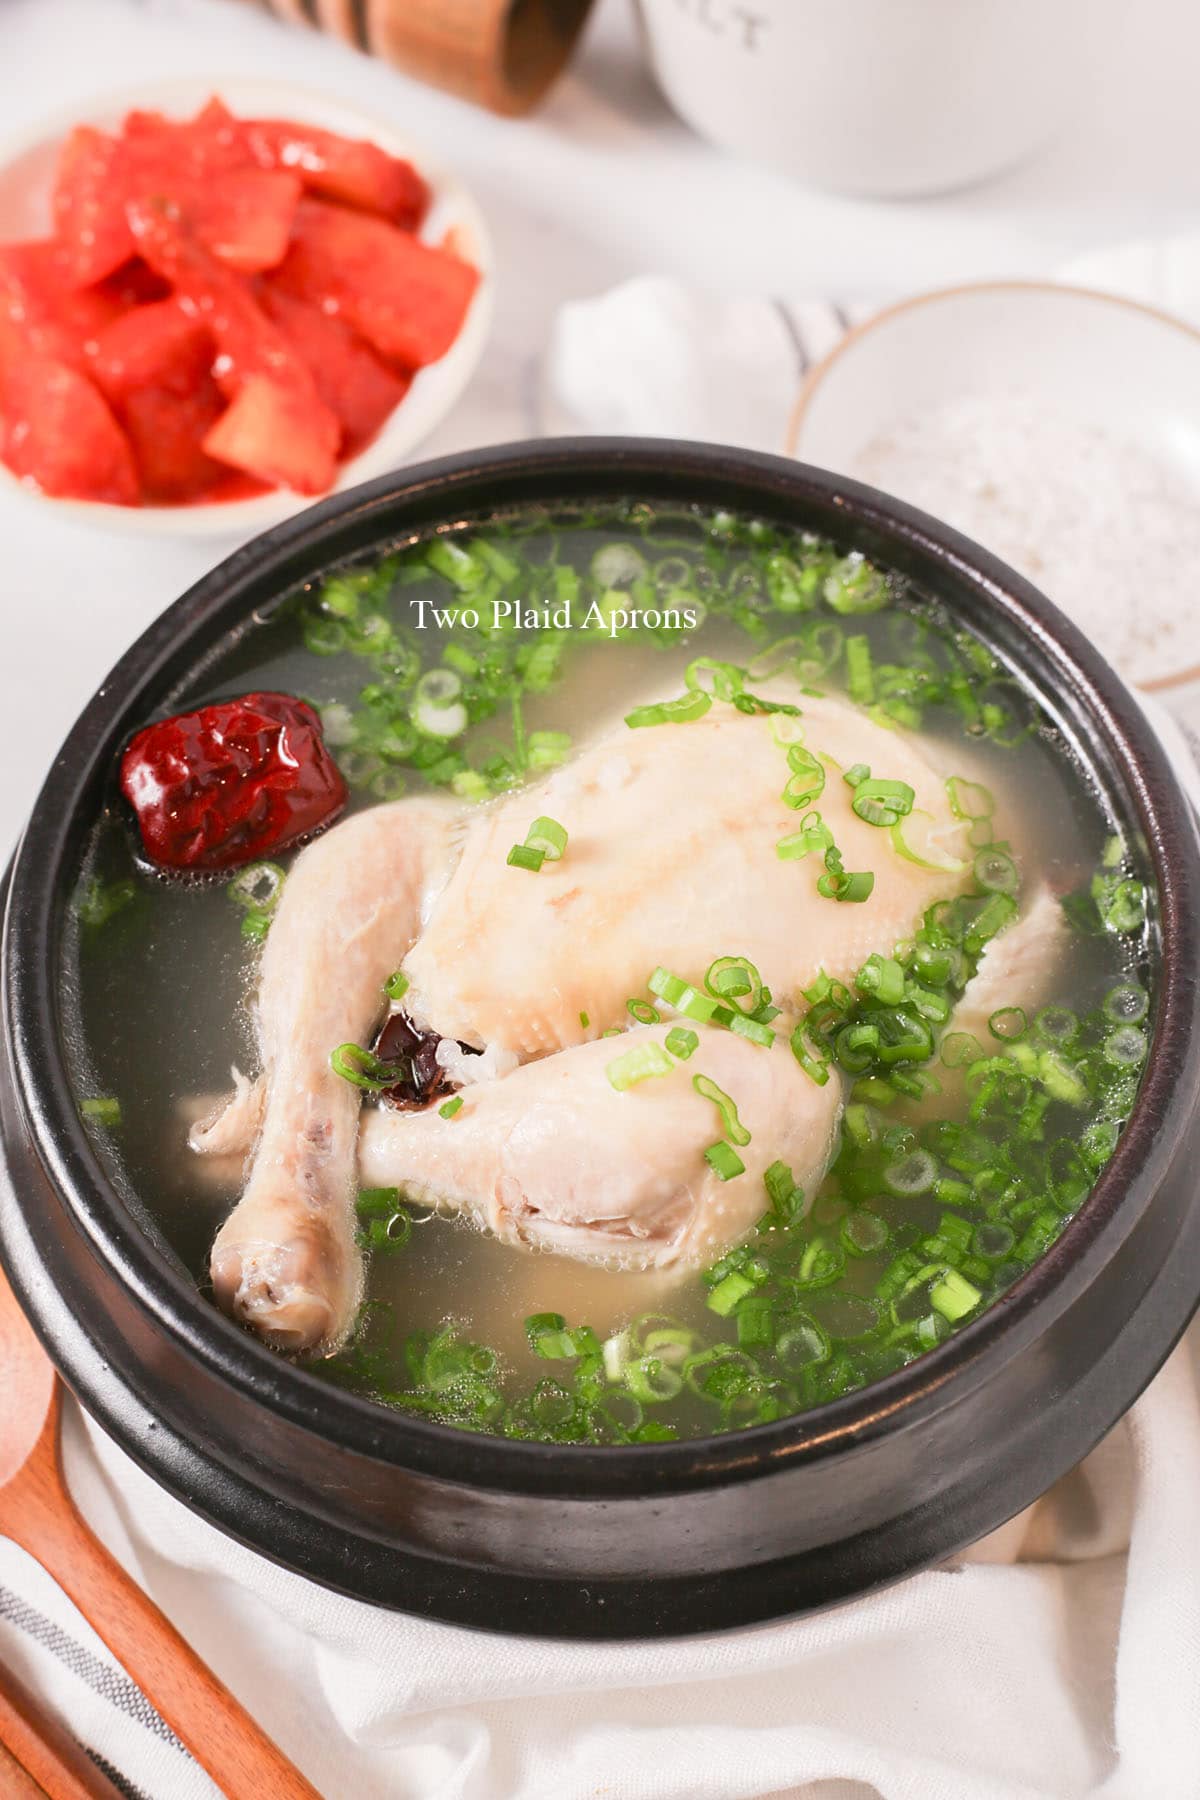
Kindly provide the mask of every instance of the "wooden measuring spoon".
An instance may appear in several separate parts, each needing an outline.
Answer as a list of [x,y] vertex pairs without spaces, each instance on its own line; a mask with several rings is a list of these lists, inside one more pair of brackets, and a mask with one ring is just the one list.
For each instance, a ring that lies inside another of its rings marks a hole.
[[0,1270],[0,1532],[33,1556],[57,1582],[159,1713],[230,1800],[321,1800],[320,1796],[172,1626],[167,1618],[95,1537],[78,1512],[65,1483],[60,1458],[60,1385],[56,1372],[29,1325],[10,1286]]

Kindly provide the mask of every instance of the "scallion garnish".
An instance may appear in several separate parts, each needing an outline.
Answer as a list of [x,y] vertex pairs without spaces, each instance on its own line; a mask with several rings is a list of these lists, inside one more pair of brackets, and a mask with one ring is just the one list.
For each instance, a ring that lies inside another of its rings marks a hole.
[[791,744],[787,751],[787,761],[790,773],[782,794],[783,802],[794,811],[809,807],[823,793],[826,779],[825,767],[819,758],[801,744]]
[[735,1178],[745,1172],[745,1165],[737,1153],[728,1142],[721,1140],[704,1150],[704,1158],[722,1181],[727,1181]]
[[83,1098],[79,1103],[79,1112],[84,1119],[106,1129],[115,1129],[121,1126],[122,1120],[121,1106],[117,1098],[109,1096]]
[[750,1133],[740,1121],[735,1103],[710,1077],[697,1073],[693,1077],[692,1084],[696,1092],[716,1106],[721,1119],[723,1132],[727,1141],[742,1148],[750,1142]]
[[366,1092],[376,1093],[385,1091],[402,1080],[408,1071],[407,1063],[390,1063],[381,1059],[365,1048],[353,1042],[347,1042],[337,1047],[331,1054],[331,1066],[336,1074]]
[[546,861],[560,860],[567,846],[568,836],[566,829],[554,819],[540,815],[530,827],[525,839],[526,846],[541,850]]
[[607,1065],[606,1074],[610,1085],[618,1092],[624,1092],[644,1080],[670,1073],[675,1064],[660,1044],[654,1040],[637,1044]]
[[384,991],[388,998],[394,1001],[399,1001],[408,991],[410,984],[408,976],[401,970],[396,970],[384,984]]
[[995,803],[993,795],[987,787],[960,777],[950,777],[945,784],[951,807],[956,818],[964,820],[976,820],[991,817],[994,811]]
[[74,911],[83,926],[93,929],[101,926],[123,909],[134,899],[137,890],[133,881],[128,879],[105,883],[96,876],[81,883],[74,900]]
[[444,1119],[449,1120],[455,1117],[462,1108],[464,1103],[461,1095],[455,1095],[439,1107],[439,1116]]
[[[954,873],[961,872],[966,866],[965,862],[939,846],[933,841],[932,834],[935,823],[932,815],[920,809],[913,809],[906,818],[897,819],[888,830],[893,849],[904,860],[924,869]],[[925,840],[919,850],[908,836],[918,831],[925,831]]]
[[518,867],[533,872],[539,872],[546,858],[542,849],[526,844],[514,844],[509,850],[506,860],[508,866]]
[[659,1022],[661,1016],[655,1007],[640,998],[629,998],[626,1003],[626,1009],[628,1013],[638,1024],[647,1025]]
[[689,1029],[676,1026],[669,1030],[664,1041],[665,1047],[670,1054],[678,1059],[683,1060],[689,1059],[699,1045],[699,1038],[697,1033]]
[[626,725],[635,728],[690,722],[698,719],[708,712],[712,704],[711,697],[701,690],[693,690],[675,699],[636,708],[624,718]]

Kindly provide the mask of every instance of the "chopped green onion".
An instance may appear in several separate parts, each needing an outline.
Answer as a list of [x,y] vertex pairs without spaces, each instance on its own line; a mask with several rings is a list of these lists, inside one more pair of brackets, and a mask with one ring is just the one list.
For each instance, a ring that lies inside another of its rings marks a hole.
[[83,926],[94,929],[104,924],[133,900],[136,893],[134,881],[127,879],[107,884],[94,877],[82,884],[75,897],[74,911]]
[[742,1147],[749,1143],[751,1134],[741,1123],[735,1103],[721,1088],[706,1075],[695,1074],[692,1083],[695,1090],[701,1097],[710,1101],[716,1106],[720,1115],[724,1134],[730,1143]]
[[268,862],[260,862],[246,866],[227,884],[226,893],[232,902],[243,909],[269,915],[278,904],[286,878],[285,872],[280,865]]
[[408,1063],[388,1063],[356,1043],[347,1042],[337,1047],[331,1054],[331,1066],[336,1074],[366,1092],[378,1093],[396,1085],[408,1072]]
[[964,938],[964,946],[972,956],[979,954],[988,942],[1015,919],[1018,910],[1017,903],[1011,895],[995,892],[989,894],[981,909],[968,928]]
[[694,1031],[681,1027],[673,1027],[667,1034],[664,1042],[666,1050],[673,1056],[681,1060],[689,1059],[699,1045],[699,1037]]
[[683,1376],[656,1357],[645,1356],[628,1364],[624,1370],[624,1381],[634,1398],[645,1404],[655,1404],[673,1399],[683,1388]]
[[911,812],[915,798],[915,790],[908,784],[901,781],[866,776],[856,783],[851,807],[857,817],[874,826],[890,828]]
[[1144,988],[1132,983],[1122,983],[1110,990],[1103,1001],[1103,1010],[1106,1017],[1118,1024],[1137,1024],[1146,1017],[1149,1009],[1149,997]]
[[1079,1033],[1079,1018],[1072,1009],[1059,1005],[1052,1005],[1041,1009],[1035,1016],[1034,1027],[1037,1037],[1058,1048],[1065,1048],[1075,1041]]
[[982,1298],[981,1292],[954,1268],[946,1268],[939,1279],[930,1289],[929,1295],[930,1303],[948,1322],[953,1323],[978,1306]]
[[709,1293],[706,1302],[708,1308],[722,1317],[727,1317],[746,1296],[754,1292],[756,1284],[739,1270],[729,1272]]
[[790,1038],[790,1047],[793,1055],[802,1068],[817,1085],[822,1086],[826,1085],[830,1077],[829,1064],[828,1060],[813,1055],[805,1040],[806,1026],[803,1022],[795,1027]]
[[767,1023],[739,1012],[734,1012],[727,1026],[730,1032],[760,1047],[771,1048],[775,1043],[776,1035]]
[[1137,1068],[1144,1062],[1148,1053],[1148,1041],[1144,1032],[1134,1025],[1124,1025],[1111,1033],[1104,1039],[1103,1052],[1106,1062],[1120,1068]]
[[590,1025],[590,1017],[586,1011],[580,1011],[579,1016],[580,1027],[587,1031]]
[[439,1109],[439,1116],[447,1120],[452,1119],[462,1108],[464,1103],[461,1095],[456,1095],[446,1101]]
[[533,823],[526,834],[525,845],[542,851],[545,861],[559,861],[567,847],[568,835],[564,827],[552,818],[540,815]]
[[105,1129],[116,1129],[122,1124],[121,1104],[117,1098],[109,1096],[84,1098],[79,1103],[79,1112],[83,1118]]
[[789,809],[798,810],[810,806],[824,792],[826,773],[824,765],[817,756],[800,744],[791,744],[787,752],[787,761],[790,773],[781,797]]
[[873,995],[882,1005],[891,1006],[898,1005],[905,995],[906,984],[904,970],[896,960],[873,953],[856,975],[855,985],[861,992]]
[[813,1319],[801,1316],[793,1321],[779,1336],[775,1345],[775,1356],[786,1372],[798,1374],[811,1365],[827,1362],[831,1352],[830,1340]]
[[937,1175],[937,1163],[933,1156],[922,1150],[915,1150],[899,1160],[888,1165],[882,1171],[883,1182],[890,1192],[901,1197],[911,1197],[927,1193],[932,1189]]
[[614,541],[597,549],[591,561],[591,574],[598,586],[604,590],[627,588],[645,576],[647,571],[646,560],[632,544],[620,541]]
[[984,891],[1015,895],[1020,887],[1020,878],[1014,859],[1005,852],[993,847],[980,850],[974,859],[973,871],[976,882]]
[[753,1013],[762,1002],[764,991],[762,980],[754,964],[744,957],[725,956],[715,960],[706,971],[704,984],[709,993],[721,1001],[732,1002],[734,1006],[748,1014]]
[[1074,1107],[1084,1107],[1090,1098],[1086,1083],[1079,1068],[1070,1064],[1062,1054],[1056,1050],[1043,1051],[1038,1059],[1038,1073],[1043,1086],[1052,1097]]
[[995,808],[994,798],[988,787],[957,777],[950,777],[945,784],[951,807],[955,817],[964,820],[974,820],[991,817]]
[[875,877],[872,871],[851,873],[836,873],[823,876],[818,883],[818,889],[826,897],[831,897],[840,902],[862,903],[868,899],[874,888]]
[[546,858],[544,851],[527,844],[514,844],[509,851],[506,860],[508,866],[518,867],[533,872],[539,872]]
[[384,984],[384,992],[392,1001],[399,1001],[407,992],[410,985],[409,977],[401,970],[396,970]]
[[257,943],[262,942],[269,932],[272,921],[272,914],[255,909],[244,912],[241,923],[241,934],[244,939]]
[[1112,876],[1097,876],[1092,882],[1092,893],[1102,922],[1106,929],[1115,933],[1126,934],[1140,929],[1145,923],[1147,914],[1145,885],[1140,881]]
[[[744,671],[735,665],[705,656],[693,659],[687,666],[684,673],[685,686],[690,690],[705,692],[723,701],[731,702],[744,691]],[[706,687],[703,677],[707,675],[709,679]]]
[[876,1214],[863,1210],[856,1210],[847,1215],[842,1224],[840,1236],[843,1247],[853,1255],[860,1257],[872,1256],[881,1252],[889,1240],[890,1232],[886,1222]]
[[963,861],[934,843],[931,832],[926,828],[926,840],[920,852],[906,837],[905,830],[912,831],[918,821],[925,821],[930,828],[936,823],[932,815],[920,809],[914,809],[906,819],[899,819],[890,826],[889,833],[893,848],[900,857],[918,867],[939,872],[959,873],[967,866]]
[[637,708],[624,717],[627,727],[634,728],[689,722],[699,719],[708,712],[712,703],[709,694],[695,689],[676,699]]
[[834,564],[824,583],[823,598],[834,611],[845,615],[879,611],[888,604],[889,592],[884,575],[865,559],[860,552],[852,552]]
[[745,1173],[745,1165],[730,1144],[722,1140],[708,1147],[704,1152],[705,1159],[722,1181],[727,1181]]
[[1015,1006],[1002,1008],[990,1015],[988,1022],[989,1029],[992,1035],[999,1039],[1008,1040],[1015,1040],[1023,1036],[1027,1028],[1027,1016],[1022,1008]]
[[630,1016],[639,1024],[646,1025],[658,1023],[661,1016],[655,1007],[647,1002],[635,997],[627,1000],[626,1009]]
[[610,1085],[618,1092],[624,1092],[644,1080],[670,1073],[675,1064],[658,1042],[650,1041],[637,1044],[607,1065],[606,1074]]
[[876,695],[870,640],[864,635],[854,635],[846,638],[845,647],[847,688],[851,701],[860,706],[866,707],[874,702]]

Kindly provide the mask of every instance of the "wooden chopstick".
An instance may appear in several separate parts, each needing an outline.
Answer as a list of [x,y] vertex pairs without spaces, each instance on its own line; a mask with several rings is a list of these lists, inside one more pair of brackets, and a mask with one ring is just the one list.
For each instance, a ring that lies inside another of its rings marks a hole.
[[13,1672],[0,1663],[0,1793],[10,1800],[122,1800],[118,1790],[59,1722],[50,1715]]

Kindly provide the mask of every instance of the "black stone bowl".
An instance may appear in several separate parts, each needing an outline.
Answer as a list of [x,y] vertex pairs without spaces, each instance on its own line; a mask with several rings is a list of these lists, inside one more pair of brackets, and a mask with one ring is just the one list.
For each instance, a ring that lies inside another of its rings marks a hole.
[[[329,1586],[382,1605],[490,1628],[596,1639],[696,1632],[819,1607],[888,1582],[961,1549],[1027,1505],[1096,1443],[1151,1379],[1200,1300],[1200,1237],[1197,998],[1200,855],[1191,811],[1136,703],[1081,635],[1029,585],[969,542],[892,499],[798,464],[719,448],[644,441],[588,440],[501,448],[405,471],[319,505],[239,551],[158,619],[103,684],[54,762],[12,868],[3,940],[4,1034],[0,1113],[8,1187],[0,1199],[0,1251],[10,1276],[67,1383],[124,1450],[192,1508],[254,1549]],[[270,1352],[221,1316],[144,1232],[105,1178],[82,1130],[65,1072],[56,974],[63,917],[83,845],[124,740],[229,629],[302,579],[410,528],[480,516],[499,506],[611,497],[734,507],[811,528],[914,578],[985,636],[1032,687],[1141,844],[1158,884],[1159,977],[1152,1055],[1133,1117],[1091,1196],[1050,1252],[982,1317],[899,1373],[810,1413],[704,1440],[625,1448],[559,1447],[475,1435],[402,1416],[334,1389]]]

